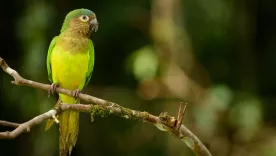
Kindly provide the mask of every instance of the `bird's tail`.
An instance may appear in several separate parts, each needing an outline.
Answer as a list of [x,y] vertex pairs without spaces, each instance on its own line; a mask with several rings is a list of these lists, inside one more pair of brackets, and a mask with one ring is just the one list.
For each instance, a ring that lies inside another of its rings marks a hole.
[[[68,154],[71,155],[72,148],[75,146],[77,139],[79,127],[79,112],[75,111],[63,111],[59,116],[59,144],[60,156],[68,156]],[[74,104],[78,102],[77,100],[76,100],[72,97],[66,95],[60,94],[59,95],[60,98],[56,105],[60,103],[61,102],[65,103]],[[50,128],[53,122],[51,119],[47,124],[46,126],[46,130]]]
[[[68,154],[71,155],[72,148],[75,146],[77,139],[79,127],[79,112],[75,111],[64,111],[66,112],[62,112],[59,117],[60,124],[59,131],[60,132],[59,137],[59,142],[60,156],[67,156]],[[72,97],[65,95],[61,94],[59,95],[60,97],[62,102],[72,104],[77,103],[77,100]]]

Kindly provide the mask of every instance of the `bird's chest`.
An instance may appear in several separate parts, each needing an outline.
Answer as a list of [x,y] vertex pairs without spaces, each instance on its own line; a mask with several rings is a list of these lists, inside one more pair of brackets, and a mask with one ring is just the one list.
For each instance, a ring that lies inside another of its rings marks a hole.
[[75,52],[65,51],[61,48],[57,47],[54,48],[52,53],[51,60],[53,79],[54,83],[58,84],[62,87],[69,89],[78,89],[76,88],[82,89],[86,79],[86,75],[88,70],[89,57],[88,52]]

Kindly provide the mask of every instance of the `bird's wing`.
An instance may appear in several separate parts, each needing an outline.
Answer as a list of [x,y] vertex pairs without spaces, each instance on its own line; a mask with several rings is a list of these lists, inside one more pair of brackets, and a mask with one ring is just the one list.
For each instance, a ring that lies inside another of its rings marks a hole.
[[94,46],[92,41],[90,39],[88,44],[89,56],[89,60],[88,67],[88,71],[86,75],[86,79],[85,84],[86,85],[88,84],[91,78],[94,66]]
[[51,42],[48,50],[47,59],[47,64],[48,78],[51,82],[53,82],[52,77],[51,61],[51,55],[54,48],[56,44],[57,36],[53,38]]

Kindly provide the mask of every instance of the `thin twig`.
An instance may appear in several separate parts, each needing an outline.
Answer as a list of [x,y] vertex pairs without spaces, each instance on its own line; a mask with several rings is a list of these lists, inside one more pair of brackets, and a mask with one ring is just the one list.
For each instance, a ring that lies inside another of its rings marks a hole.
[[[151,115],[147,112],[143,112],[123,107],[115,103],[85,94],[81,93],[77,95],[80,100],[82,100],[92,104],[91,105],[79,104],[70,105],[68,104],[61,104],[59,109],[53,109],[30,120],[26,122],[19,125],[16,129],[11,132],[0,132],[0,139],[12,139],[16,137],[24,132],[29,132],[32,127],[38,124],[47,119],[54,118],[60,112],[58,111],[73,110],[83,112],[88,112],[92,114],[100,114],[101,116],[110,114],[114,114],[122,117],[128,119],[133,119],[149,123],[154,125],[160,130],[168,132],[181,140],[186,143],[185,138],[190,138],[192,141],[192,145],[188,146],[201,155],[204,156],[211,156],[211,154],[201,141],[189,130],[186,126],[182,125],[177,129],[175,122],[180,122],[174,117],[167,115],[167,113],[162,113],[158,116]],[[29,80],[22,77],[13,69],[8,66],[4,60],[0,56],[0,65],[4,71],[10,75],[14,78],[13,84],[19,85],[23,85],[48,91],[50,89],[51,85],[41,83]],[[58,87],[56,90],[57,93],[61,93],[72,97],[72,91]],[[183,115],[185,110],[185,106],[184,109],[178,116],[182,124]]]
[[47,112],[38,116],[37,116],[30,120],[26,122],[21,124],[14,130],[10,132],[0,132],[0,139],[13,139],[20,135],[21,134],[25,132],[30,132],[30,129],[34,126],[39,124],[45,120],[48,119],[52,118],[52,116],[57,114],[57,111],[55,110],[51,110]]
[[0,126],[7,127],[17,128],[20,124],[6,121],[0,120]]
[[181,126],[182,125],[185,112],[187,104],[187,103],[184,104],[184,108],[182,110],[182,102],[180,102],[180,104],[178,114],[176,126],[176,130],[179,131],[179,129]]

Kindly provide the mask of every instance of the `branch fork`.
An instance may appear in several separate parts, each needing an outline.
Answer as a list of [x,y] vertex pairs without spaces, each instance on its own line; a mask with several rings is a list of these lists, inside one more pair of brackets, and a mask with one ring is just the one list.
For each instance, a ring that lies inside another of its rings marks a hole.
[[[151,124],[155,126],[162,131],[166,131],[175,136],[185,143],[199,156],[212,156],[211,154],[201,141],[184,125],[182,124],[187,104],[185,104],[182,110],[182,103],[180,103],[179,109],[177,117],[169,116],[167,112],[162,113],[158,116],[153,115],[147,112],[143,112],[123,107],[115,103],[94,97],[83,93],[78,93],[78,99],[91,103],[90,105],[84,104],[66,104],[62,103],[56,107],[42,114],[37,116],[30,120],[26,122],[21,124],[4,121],[0,121],[0,126],[5,126],[15,128],[12,132],[0,132],[0,139],[13,139],[25,132],[30,132],[31,128],[39,124],[48,119],[54,119],[56,123],[60,123],[56,117],[57,114],[64,111],[70,110],[89,113],[98,114],[102,116],[112,114],[128,119],[136,120],[144,122]],[[0,56],[0,65],[3,70],[14,78],[13,84],[18,85],[23,85],[34,88],[41,89],[47,91],[51,89],[51,85],[37,82],[25,79],[18,74],[14,69],[10,68],[4,60]],[[55,91],[57,93],[66,94],[64,95],[72,96],[72,91],[62,88],[57,87]],[[188,137],[189,143],[186,142]]]

